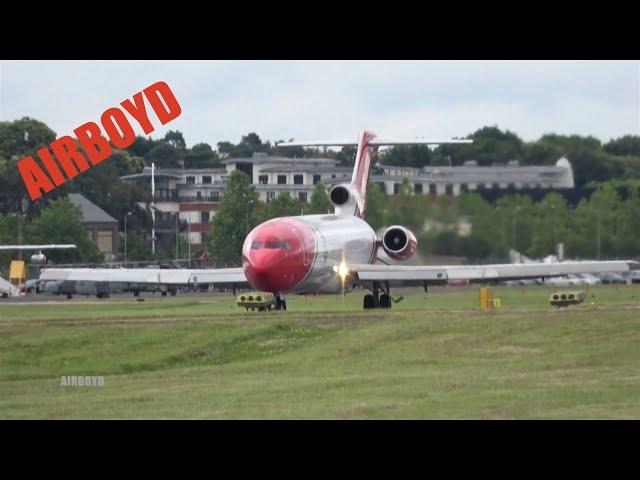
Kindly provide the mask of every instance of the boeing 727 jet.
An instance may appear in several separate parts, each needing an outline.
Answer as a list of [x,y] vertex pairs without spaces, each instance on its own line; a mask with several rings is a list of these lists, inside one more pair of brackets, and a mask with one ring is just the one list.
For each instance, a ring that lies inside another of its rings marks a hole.
[[380,146],[422,144],[470,143],[472,140],[406,140],[378,139],[374,133],[366,131],[361,133],[357,142],[348,140],[279,143],[279,147],[308,146],[358,146],[351,182],[333,186],[328,193],[335,210],[333,214],[307,215],[271,219],[255,227],[247,236],[243,244],[241,268],[206,269],[44,269],[40,278],[45,280],[99,282],[107,286],[112,283],[154,284],[166,286],[212,284],[218,287],[239,287],[249,285],[257,290],[274,293],[276,301],[275,309],[286,308],[284,295],[290,293],[343,293],[359,285],[370,291],[363,298],[363,308],[390,308],[393,300],[390,287],[397,282],[422,286],[446,284],[448,280],[466,280],[477,283],[532,278],[542,278],[581,273],[624,272],[640,267],[635,261],[593,261],[548,263],[441,266],[409,266],[387,265],[377,259],[380,249],[395,260],[407,260],[417,249],[416,236],[407,228],[400,225],[388,226],[379,237],[365,220],[367,199],[366,195],[374,154]]

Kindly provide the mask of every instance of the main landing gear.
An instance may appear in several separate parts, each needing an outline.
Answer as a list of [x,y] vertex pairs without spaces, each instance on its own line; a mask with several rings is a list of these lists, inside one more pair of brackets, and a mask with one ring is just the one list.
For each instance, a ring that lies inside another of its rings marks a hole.
[[282,298],[278,293],[275,297],[275,302],[274,309],[277,310],[286,310],[286,300]]
[[[380,282],[374,281],[371,290],[372,293],[364,296],[363,305],[363,309],[391,308],[392,296],[391,298],[388,282],[385,282],[385,287],[381,286]],[[394,300],[396,303],[402,300],[402,296],[399,300]],[[379,293],[381,289],[383,293]]]

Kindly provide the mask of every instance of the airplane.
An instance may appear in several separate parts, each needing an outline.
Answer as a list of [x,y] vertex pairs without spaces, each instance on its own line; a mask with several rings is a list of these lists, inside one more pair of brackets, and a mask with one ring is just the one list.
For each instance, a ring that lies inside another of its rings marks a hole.
[[[73,244],[27,244],[25,245],[0,245],[0,251],[16,250],[20,251],[27,250],[39,250],[31,258],[31,262],[35,264],[44,264],[46,261],[46,257],[42,252],[42,250],[51,249],[71,249],[78,248]],[[8,281],[0,277],[0,297],[5,298],[9,296],[15,296],[19,294],[20,289]]]
[[368,290],[363,299],[363,309],[389,308],[402,299],[392,298],[390,286],[398,283],[422,286],[426,291],[429,285],[442,285],[450,281],[465,280],[471,283],[483,283],[507,280],[554,277],[574,273],[625,272],[640,267],[640,263],[632,261],[594,261],[516,264],[441,266],[420,266],[388,265],[378,261],[378,252],[382,250],[393,259],[406,260],[417,250],[417,241],[413,232],[401,225],[388,226],[379,237],[365,221],[367,189],[372,167],[372,158],[379,147],[397,145],[471,143],[471,140],[408,140],[378,139],[373,132],[363,131],[357,141],[349,140],[298,142],[279,142],[278,147],[331,146],[356,146],[357,150],[351,182],[334,185],[328,193],[335,210],[333,214],[306,215],[275,218],[262,223],[249,232],[242,246],[242,268],[200,269],[48,269],[42,271],[40,279],[63,281],[94,281],[107,286],[112,283],[132,282],[143,284],[194,286],[207,283],[220,287],[236,288],[246,286],[274,294],[276,310],[286,310],[285,294],[343,293],[360,286]]

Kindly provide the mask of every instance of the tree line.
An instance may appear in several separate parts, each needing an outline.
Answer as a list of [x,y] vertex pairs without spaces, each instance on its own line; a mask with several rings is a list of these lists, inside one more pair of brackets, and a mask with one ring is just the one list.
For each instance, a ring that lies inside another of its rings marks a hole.
[[426,201],[425,197],[412,195],[410,185],[405,179],[397,196],[387,198],[375,183],[370,186],[367,210],[367,220],[375,230],[393,223],[405,225],[416,233],[419,243],[419,250],[424,254],[452,255],[466,257],[469,261],[507,260],[509,250],[513,249],[533,258],[540,258],[556,253],[556,245],[563,242],[565,258],[594,259],[636,258],[640,252],[640,184],[637,180],[601,182],[593,185],[593,191],[588,198],[584,198],[575,206],[571,206],[558,192],[549,192],[540,202],[535,202],[527,195],[505,195],[492,204],[473,192],[464,193],[459,198],[439,197],[432,201]]
[[[572,162],[577,186],[595,189],[593,195],[584,198],[574,209],[556,194],[550,194],[538,203],[523,195],[508,195],[490,204],[474,193],[463,194],[459,199],[439,198],[433,203],[425,196],[411,196],[406,183],[398,196],[386,197],[373,184],[369,196],[368,221],[376,228],[392,223],[404,223],[419,234],[422,252],[465,256],[471,259],[503,258],[511,246],[529,255],[538,256],[552,252],[556,238],[565,243],[567,255],[594,258],[598,255],[610,258],[637,254],[637,188],[633,182],[640,180],[640,137],[628,135],[604,143],[591,136],[546,134],[536,141],[525,142],[512,132],[489,125],[468,135],[475,143],[468,145],[445,145],[432,149],[425,146],[399,146],[378,152],[377,163],[421,168],[428,165],[461,165],[469,159],[484,165],[516,160],[525,165],[551,165],[564,155]],[[128,213],[128,247],[132,259],[150,259],[148,249],[138,231],[150,231],[150,211],[137,208],[137,203],[150,201],[150,192],[132,182],[121,182],[120,176],[138,173],[153,162],[160,168],[219,168],[223,157],[249,157],[257,152],[299,158],[327,157],[336,159],[340,165],[353,165],[356,148],[328,149],[281,148],[251,132],[242,137],[238,143],[218,142],[215,149],[205,142],[188,147],[181,132],[173,130],[156,139],[139,136],[127,150],[115,150],[110,158],[34,202],[24,202],[26,193],[15,162],[54,140],[56,135],[45,123],[26,117],[12,122],[0,122],[0,240],[5,243],[16,243],[16,213],[24,212],[24,222],[34,222],[23,231],[33,240],[63,241],[48,235],[36,221],[49,209],[50,215],[76,217],[57,200],[72,192],[81,193],[119,221],[123,231],[124,216]],[[248,228],[269,217],[306,213],[324,213],[331,208],[325,189],[319,185],[307,205],[284,194],[268,204],[261,204],[250,185],[239,186],[240,176],[232,175],[218,213],[214,218],[213,233],[205,240],[209,251],[221,264],[237,264],[239,258],[238,239],[243,238]],[[84,246],[81,252],[53,255],[67,261],[94,261],[100,256]],[[469,235],[452,228],[464,217],[473,225]],[[247,206],[234,192],[239,189],[250,201]],[[178,251],[185,252],[185,240],[179,238]],[[216,253],[226,250],[236,252],[221,256]],[[226,231],[233,242],[224,242]],[[621,196],[621,185],[629,193]],[[164,256],[171,257],[172,252],[160,252]],[[74,242],[84,244],[81,237]],[[35,233],[41,227],[44,234]]]

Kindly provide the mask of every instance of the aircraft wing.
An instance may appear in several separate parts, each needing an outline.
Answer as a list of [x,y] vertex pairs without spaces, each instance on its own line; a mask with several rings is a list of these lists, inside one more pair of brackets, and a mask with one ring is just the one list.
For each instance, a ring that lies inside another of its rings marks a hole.
[[73,249],[78,248],[73,244],[43,244],[39,245],[35,244],[36,245],[0,245],[0,250],[34,250],[57,249]]
[[200,284],[231,285],[240,286],[248,283],[242,268],[202,269],[146,269],[142,268],[130,269],[102,269],[76,268],[62,269],[50,268],[41,270],[40,279],[47,281],[72,281],[105,282],[169,285],[191,285]]
[[348,265],[349,272],[360,281],[401,281],[406,283],[425,284],[433,284],[444,283],[448,280],[466,280],[472,283],[476,283],[511,280],[555,277],[570,274],[615,272],[622,273],[640,268],[640,262],[625,260],[618,261],[585,261],[545,263],[510,264],[477,265],[433,266],[403,266],[380,264],[356,264]]

